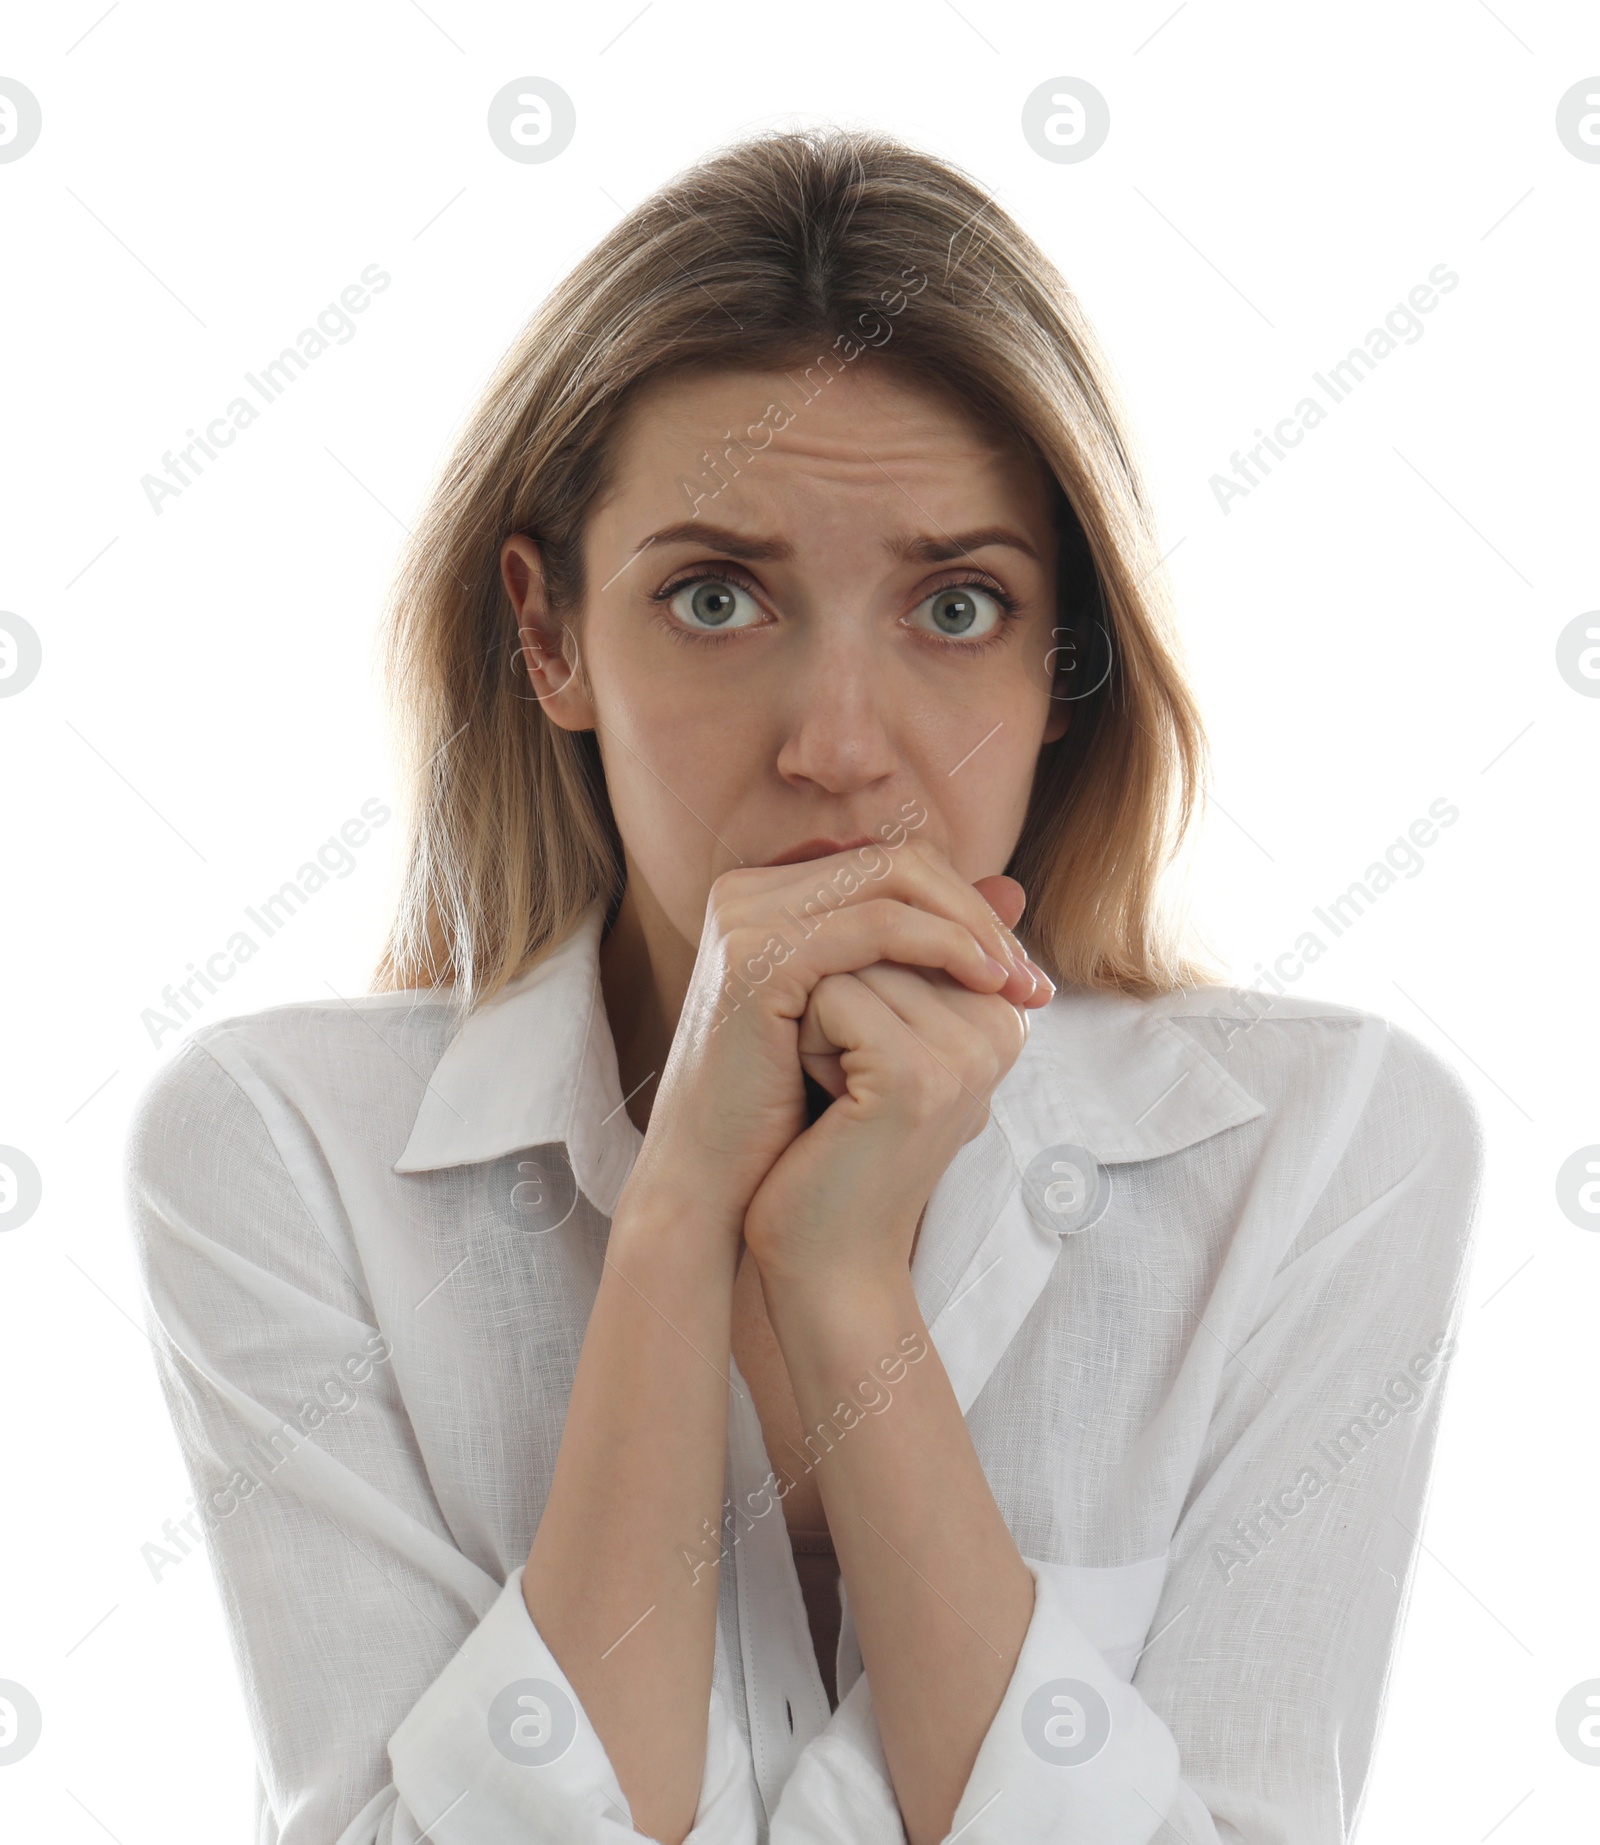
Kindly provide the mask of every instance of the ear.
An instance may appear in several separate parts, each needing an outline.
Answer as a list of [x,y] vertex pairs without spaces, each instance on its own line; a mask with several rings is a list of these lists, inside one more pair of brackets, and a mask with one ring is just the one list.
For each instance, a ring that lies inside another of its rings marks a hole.
[[566,636],[569,659],[562,654],[563,629],[549,613],[542,555],[538,543],[520,532],[507,538],[500,552],[501,576],[516,617],[522,660],[533,692],[546,716],[564,730],[596,729],[599,724],[576,667],[576,637]]

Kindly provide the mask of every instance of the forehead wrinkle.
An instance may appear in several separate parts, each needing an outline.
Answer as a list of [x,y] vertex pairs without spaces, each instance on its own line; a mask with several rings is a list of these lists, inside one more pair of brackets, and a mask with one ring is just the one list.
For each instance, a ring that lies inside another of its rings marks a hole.
[[[859,497],[867,494],[879,507],[867,520],[882,550],[899,563],[941,563],[997,543],[1039,563],[1042,553],[1019,530],[1007,501],[1021,482],[1011,478],[1024,457],[998,433],[942,406],[873,404],[864,420],[846,414],[846,427],[834,427],[834,418],[851,407],[842,399],[803,409],[751,457],[733,439],[728,451],[733,472],[720,489],[743,517],[720,521],[700,515],[666,524],[631,548],[633,557],[661,546],[693,545],[752,562],[793,563],[797,544],[777,532],[826,526],[844,543],[867,512]],[[628,499],[645,478],[687,468],[691,475],[729,445],[726,402],[692,403],[668,395],[652,425],[634,424],[615,498]],[[961,506],[951,487],[971,489],[982,480],[977,502]],[[898,501],[897,516],[885,515],[884,499]]]
[[775,431],[768,449],[803,459],[849,463],[854,466],[871,465],[882,460],[937,462],[942,460],[969,461],[973,456],[1004,457],[1010,452],[1006,443],[973,429],[962,420],[949,418],[900,419],[901,429],[877,432],[872,441],[877,454],[863,449],[858,428],[832,433],[801,412],[787,426]]

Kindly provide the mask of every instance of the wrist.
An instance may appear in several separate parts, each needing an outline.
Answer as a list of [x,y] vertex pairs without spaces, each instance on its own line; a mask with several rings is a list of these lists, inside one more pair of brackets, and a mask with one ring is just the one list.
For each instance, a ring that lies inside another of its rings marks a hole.
[[922,1317],[909,1267],[905,1264],[799,1265],[757,1259],[769,1319],[780,1338],[785,1327],[809,1336],[817,1334],[845,1339],[895,1326],[900,1332],[923,1327]]
[[607,1241],[607,1260],[615,1265],[696,1268],[713,1275],[733,1275],[740,1252],[741,1216],[734,1210],[717,1207],[692,1187],[629,1179],[617,1201]]
[[915,1298],[910,1267],[922,1220],[854,1216],[848,1236],[838,1235],[838,1225],[819,1231],[810,1225],[790,1223],[781,1207],[773,1207],[764,1192],[744,1219],[744,1236],[770,1299],[773,1292],[820,1307],[852,1299]]
[[687,1226],[704,1239],[738,1245],[742,1235],[744,1215],[748,1200],[707,1181],[705,1160],[691,1165],[652,1146],[646,1139],[620,1192],[612,1225],[625,1218]]
[[908,1276],[902,1280],[886,1276],[844,1285],[818,1285],[814,1279],[798,1279],[771,1289],[767,1296],[768,1313],[804,1421],[809,1425],[852,1396],[869,1408],[887,1394],[884,1386],[901,1382],[910,1367],[934,1349]]

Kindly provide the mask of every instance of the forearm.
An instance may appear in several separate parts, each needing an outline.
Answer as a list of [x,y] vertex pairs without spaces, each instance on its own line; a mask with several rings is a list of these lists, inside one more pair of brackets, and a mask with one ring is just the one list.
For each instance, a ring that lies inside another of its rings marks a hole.
[[641,1834],[675,1845],[692,1829],[701,1786],[715,1639],[720,1518],[726,1452],[731,1302],[738,1236],[697,1218],[692,1207],[630,1201],[625,1191],[612,1223],[606,1262],[578,1363],[551,1490],[523,1576],[528,1611],[569,1679],[609,1756]]
[[945,1837],[982,1743],[1010,1681],[1033,1612],[1034,1584],[994,1500],[945,1370],[929,1341],[908,1272],[874,1283],[817,1278],[791,1284],[764,1277],[769,1312],[807,1429],[839,1421],[838,1413],[889,1355],[903,1352],[908,1334],[926,1342],[926,1357],[908,1365],[885,1411],[865,1415],[842,1433],[818,1466],[819,1483],[849,1596],[881,1740],[911,1845],[933,1845]]

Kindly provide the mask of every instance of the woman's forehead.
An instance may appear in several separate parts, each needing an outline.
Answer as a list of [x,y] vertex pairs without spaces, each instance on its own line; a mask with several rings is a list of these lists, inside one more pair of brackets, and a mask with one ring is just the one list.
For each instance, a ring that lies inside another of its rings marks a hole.
[[799,509],[808,495],[849,491],[881,517],[884,506],[898,501],[896,526],[918,524],[919,501],[936,492],[954,517],[953,505],[993,512],[1010,505],[1021,518],[1047,520],[1050,495],[1043,471],[1026,447],[967,411],[948,395],[886,372],[857,367],[821,387],[787,372],[729,371],[666,379],[640,395],[616,432],[610,503],[701,513],[712,494],[721,523],[734,506],[760,510],[768,520]]

